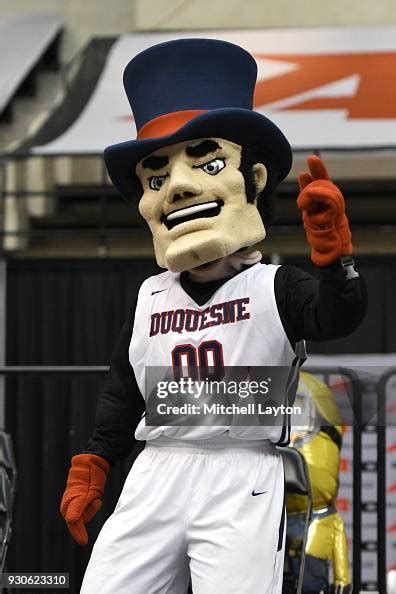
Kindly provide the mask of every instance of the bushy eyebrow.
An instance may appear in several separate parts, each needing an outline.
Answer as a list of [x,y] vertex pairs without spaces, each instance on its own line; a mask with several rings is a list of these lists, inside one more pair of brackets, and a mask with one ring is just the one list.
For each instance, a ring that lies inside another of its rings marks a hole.
[[155,156],[151,155],[146,158],[142,161],[142,167],[146,169],[157,170],[161,169],[166,166],[169,162],[169,158],[166,156]]
[[186,152],[187,156],[191,157],[198,158],[202,157],[210,153],[212,153],[222,148],[216,141],[207,139],[196,145],[192,146],[186,146]]

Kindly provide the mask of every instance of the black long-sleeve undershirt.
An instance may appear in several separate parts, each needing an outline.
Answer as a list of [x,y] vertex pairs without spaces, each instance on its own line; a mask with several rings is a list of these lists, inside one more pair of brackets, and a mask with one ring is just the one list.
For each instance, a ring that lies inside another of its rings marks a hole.
[[277,271],[275,278],[275,295],[279,314],[286,333],[292,346],[301,339],[320,340],[329,340],[347,336],[359,326],[365,315],[367,307],[367,295],[365,282],[361,276],[346,281],[345,272],[339,261],[329,266],[316,269],[318,279],[294,266],[281,266]]
[[[346,280],[344,271],[339,262],[325,268],[318,268],[318,279],[293,266],[280,266],[276,272],[274,291],[279,314],[286,334],[292,346],[300,339],[326,340],[346,336],[359,326],[365,314],[367,306],[367,295],[364,281],[362,277]],[[134,432],[145,410],[145,403],[137,385],[133,370],[130,365],[128,352],[133,328],[135,307],[133,308],[120,333],[111,361],[109,374],[98,403],[94,430],[85,451],[102,456],[112,464],[128,455],[132,450],[134,443]],[[191,281],[187,273],[182,273],[180,278],[183,289],[200,305],[206,303],[218,288],[229,279],[224,279],[208,283],[196,283]]]
[[84,452],[95,454],[103,457],[111,464],[129,455],[135,442],[134,432],[145,410],[145,404],[144,399],[138,387],[134,373],[129,361],[129,348],[134,322],[135,307],[133,307],[120,332],[110,363],[110,369],[102,392],[97,405],[94,430]]

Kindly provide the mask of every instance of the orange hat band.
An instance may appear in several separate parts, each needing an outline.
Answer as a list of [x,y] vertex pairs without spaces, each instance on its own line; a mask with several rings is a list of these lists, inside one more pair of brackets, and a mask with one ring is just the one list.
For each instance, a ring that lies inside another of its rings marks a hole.
[[147,122],[139,131],[137,135],[137,140],[166,136],[175,132],[192,119],[197,116],[208,111],[209,110],[183,110],[162,115]]

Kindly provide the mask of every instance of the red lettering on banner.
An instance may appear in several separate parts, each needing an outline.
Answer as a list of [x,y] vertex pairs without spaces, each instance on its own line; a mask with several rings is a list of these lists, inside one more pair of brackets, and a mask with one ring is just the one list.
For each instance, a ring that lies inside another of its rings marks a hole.
[[113,119],[115,119],[121,121],[133,122],[134,120],[134,116],[132,115],[124,115],[122,116],[118,116]]
[[343,394],[348,393],[348,380],[340,379],[330,384],[329,387],[333,392],[338,392],[339,394]]
[[340,472],[345,472],[343,473],[349,472],[349,463],[350,463],[349,459],[345,458],[341,458],[340,461]]
[[336,502],[336,506],[339,511],[342,512],[348,512],[350,509],[350,500],[346,498],[337,498]]
[[342,109],[347,110],[348,119],[391,119],[396,118],[396,52],[369,52],[359,53],[305,55],[277,55],[255,54],[257,58],[275,60],[296,64],[297,68],[291,71],[257,83],[254,100],[254,107],[258,107],[311,91],[353,75],[358,75],[360,79],[355,96],[338,96],[320,97],[298,101],[291,106],[279,109],[278,111]]

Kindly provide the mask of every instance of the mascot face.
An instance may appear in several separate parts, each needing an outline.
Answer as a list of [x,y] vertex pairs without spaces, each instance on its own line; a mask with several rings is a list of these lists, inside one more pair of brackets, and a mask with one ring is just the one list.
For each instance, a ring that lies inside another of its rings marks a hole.
[[[242,147],[224,139],[204,138],[182,142],[159,149],[137,163],[136,172],[144,189],[139,205],[139,210],[151,229],[158,266],[177,272],[191,269],[231,254],[239,249],[256,243],[265,237],[265,229],[255,201],[248,203],[246,196],[244,176],[240,170]],[[263,163],[257,163],[251,167],[257,195],[266,187],[267,171]]]

